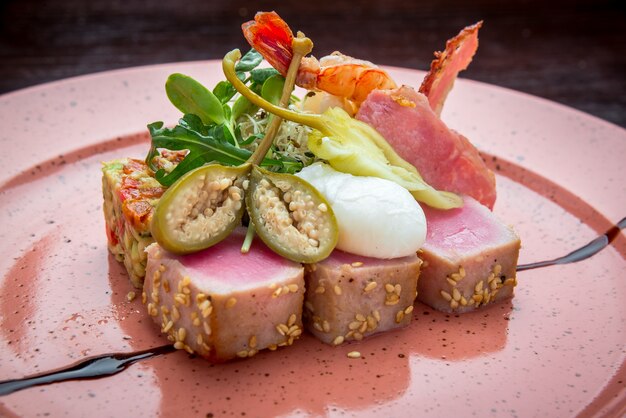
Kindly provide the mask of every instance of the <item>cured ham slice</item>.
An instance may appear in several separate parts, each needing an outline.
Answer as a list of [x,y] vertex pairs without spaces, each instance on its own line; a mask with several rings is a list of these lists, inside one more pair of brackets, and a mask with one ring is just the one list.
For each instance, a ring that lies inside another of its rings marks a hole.
[[327,344],[338,345],[350,340],[360,340],[369,335],[406,326],[411,320],[421,262],[415,255],[392,259],[379,259],[366,257],[335,250],[328,258],[321,262],[307,266],[305,275],[307,288],[305,306],[305,324],[308,330],[319,339]]
[[516,279],[516,267],[520,246],[520,239],[512,229],[505,225],[490,211],[470,197],[464,197],[464,207],[445,211],[424,207],[427,221],[427,240],[418,254],[424,262],[418,286],[418,300],[438,310],[448,312],[466,312],[513,296]]
[[457,77],[458,73],[466,69],[469,65],[478,47],[478,31],[482,25],[481,21],[465,28],[456,36],[447,41],[445,50],[441,52],[435,52],[435,58],[431,63],[430,69],[423,81],[418,91],[427,96],[431,107],[436,114],[440,115],[445,100]]
[[240,250],[245,231],[240,229],[218,244],[206,250],[189,255],[179,256],[167,252],[155,243],[147,248],[148,258],[143,296],[149,314],[176,347],[217,362],[239,357],[243,358],[252,356],[262,349],[291,345],[302,333],[302,322],[301,317],[304,292],[303,268],[300,264],[289,261],[272,252],[259,240],[254,242],[249,253],[242,255]]
[[356,117],[374,127],[387,141],[401,157],[416,167],[426,182],[435,188],[471,196],[487,207],[492,208],[496,198],[495,176],[487,167],[476,149],[467,138],[448,128],[432,110],[426,97],[406,85],[394,90],[377,90],[371,93],[361,106]]

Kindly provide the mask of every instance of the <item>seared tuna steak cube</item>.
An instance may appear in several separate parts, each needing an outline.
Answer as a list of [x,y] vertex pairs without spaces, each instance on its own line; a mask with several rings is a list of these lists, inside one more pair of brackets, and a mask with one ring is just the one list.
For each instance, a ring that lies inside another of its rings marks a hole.
[[466,312],[488,304],[512,297],[516,283],[516,268],[520,246],[520,239],[512,229],[504,224],[488,209],[470,197],[464,197],[464,207],[445,211],[424,207],[427,223],[427,239],[418,255],[424,261],[418,288],[418,300],[438,310],[448,312]]
[[225,361],[237,357],[243,358],[252,356],[262,349],[291,345],[302,333],[302,308],[304,293],[303,267],[272,252],[259,239],[254,242],[249,253],[243,255],[240,250],[244,237],[244,231],[240,229],[218,244],[206,250],[194,254],[182,256],[169,253],[155,243],[148,247],[148,259],[143,297],[149,314],[178,349],[184,349],[215,362]]
[[360,340],[369,335],[408,325],[411,320],[421,262],[415,255],[392,259],[379,259],[360,256],[335,250],[329,257],[321,262],[306,266],[305,324],[308,330],[326,344],[339,345],[345,341]]

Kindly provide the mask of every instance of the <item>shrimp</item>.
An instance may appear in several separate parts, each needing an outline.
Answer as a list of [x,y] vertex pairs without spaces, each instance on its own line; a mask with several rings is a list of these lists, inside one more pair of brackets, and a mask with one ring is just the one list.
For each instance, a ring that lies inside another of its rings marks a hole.
[[[351,100],[359,104],[364,101],[370,92],[376,89],[392,89],[397,87],[395,83],[386,72],[370,62],[356,59],[337,52],[318,60],[312,56],[303,58],[296,79],[296,85],[309,90],[321,90],[333,95]],[[284,20],[275,12],[258,12],[255,16],[255,20],[244,23],[242,29],[244,36],[251,46],[257,50],[276,70],[285,76],[293,54],[291,47],[293,33]]]

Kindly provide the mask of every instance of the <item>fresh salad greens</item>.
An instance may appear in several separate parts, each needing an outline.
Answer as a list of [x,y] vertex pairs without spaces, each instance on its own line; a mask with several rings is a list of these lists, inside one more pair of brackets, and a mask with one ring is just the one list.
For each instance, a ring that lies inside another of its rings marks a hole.
[[[211,162],[234,166],[245,163],[252,154],[252,150],[247,148],[262,137],[261,133],[251,134],[244,138],[237,120],[246,115],[253,117],[260,108],[243,96],[235,97],[237,91],[230,81],[221,81],[211,91],[191,77],[177,73],[169,76],[165,86],[167,95],[172,104],[184,114],[174,128],[164,127],[162,122],[155,122],[147,126],[151,136],[151,147],[145,161],[155,173],[156,179],[165,186],[170,186],[183,175],[189,171]],[[271,103],[278,104],[285,80],[274,68],[256,68],[262,61],[261,55],[252,48],[237,64],[235,68],[236,75],[239,81]],[[294,173],[302,169],[302,162],[293,156],[273,148],[260,165],[277,172]],[[154,159],[159,153],[159,149],[176,150],[185,150],[189,153],[169,174],[166,170],[157,168]]]

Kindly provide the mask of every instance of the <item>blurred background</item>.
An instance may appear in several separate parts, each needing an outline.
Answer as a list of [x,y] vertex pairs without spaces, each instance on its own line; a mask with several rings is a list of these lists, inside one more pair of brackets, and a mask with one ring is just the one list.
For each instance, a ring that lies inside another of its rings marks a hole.
[[0,5],[0,94],[42,83],[84,74],[127,67],[177,61],[219,59],[231,48],[248,48],[240,32],[241,23],[252,18],[257,10],[275,10],[296,30],[303,30],[316,44],[314,54],[319,57],[338,49],[347,54],[383,65],[391,65],[427,70],[434,51],[443,49],[446,41],[462,28],[479,20],[484,20],[478,53],[464,77],[518,90],[558,102],[626,127],[626,1],[558,0],[553,1],[527,0],[438,0],[421,1],[399,0],[372,1],[360,0],[305,0],[298,2],[279,1],[207,0],[163,1],[143,0],[1,0]]

